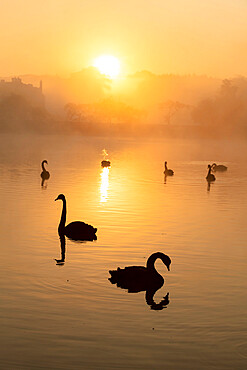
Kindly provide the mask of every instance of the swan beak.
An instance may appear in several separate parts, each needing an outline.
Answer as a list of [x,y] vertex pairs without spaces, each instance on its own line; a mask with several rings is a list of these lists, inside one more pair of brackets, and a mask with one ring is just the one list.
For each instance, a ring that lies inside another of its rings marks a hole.
[[168,271],[170,271],[170,266],[171,265],[167,266]]
[[55,200],[56,202],[58,200],[58,196]]

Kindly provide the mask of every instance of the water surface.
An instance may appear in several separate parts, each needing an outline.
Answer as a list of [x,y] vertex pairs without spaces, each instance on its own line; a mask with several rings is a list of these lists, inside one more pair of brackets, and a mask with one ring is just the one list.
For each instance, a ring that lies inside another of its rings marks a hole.
[[[5,369],[170,369],[245,369],[247,364],[246,246],[247,172],[245,142],[146,140],[44,136],[18,136],[2,135],[0,152],[1,256],[1,304],[0,308],[1,332],[1,367]],[[171,272],[158,260],[155,266],[165,278],[165,283],[153,298],[158,304],[169,291],[170,303],[161,310],[155,310],[145,301],[145,292],[130,294],[108,281],[108,270],[131,265],[145,265],[147,258],[156,251],[164,252],[172,258]],[[59,193],[65,193],[68,207],[67,222],[82,220],[98,228],[98,241],[78,243],[66,239],[65,262],[58,264],[54,259],[61,259],[60,241],[57,231],[62,205],[60,201],[53,202]],[[209,187],[205,179],[208,163],[221,163],[228,166],[227,173],[216,173],[216,181]],[[51,178],[41,187],[40,162],[47,158]],[[100,165],[104,147],[108,152],[112,167],[103,169]],[[176,174],[164,180],[164,160]]]

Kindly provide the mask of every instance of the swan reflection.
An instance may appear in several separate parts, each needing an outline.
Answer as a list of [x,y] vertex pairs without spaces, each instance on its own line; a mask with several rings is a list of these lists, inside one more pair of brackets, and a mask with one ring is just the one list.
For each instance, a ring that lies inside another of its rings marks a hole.
[[128,293],[136,293],[142,291],[146,291],[145,298],[147,303],[151,309],[156,310],[161,310],[166,307],[169,303],[169,292],[158,304],[154,300],[154,296],[157,291],[163,286],[164,280],[162,276],[155,270],[154,264],[157,258],[160,258],[165,265],[169,272],[171,261],[169,257],[163,253],[158,252],[154,253],[148,258],[146,267],[142,266],[128,266],[123,269],[117,268],[117,270],[110,270],[109,272],[111,276],[108,280],[113,284],[115,284],[120,288],[128,290]]
[[161,288],[162,287],[160,287],[155,290],[151,289],[146,291],[145,298],[147,305],[149,305],[151,310],[161,310],[167,307],[170,302],[169,297],[169,291],[158,304],[154,300],[154,294],[157,293],[155,292]]
[[65,247],[66,241],[65,243],[65,238],[64,234],[59,234],[60,241],[61,253],[61,259],[55,259],[56,263],[56,265],[58,265],[63,266],[65,262]]
[[101,182],[100,191],[101,197],[100,202],[102,203],[107,201],[108,197],[109,178],[109,167],[103,167],[101,173]]

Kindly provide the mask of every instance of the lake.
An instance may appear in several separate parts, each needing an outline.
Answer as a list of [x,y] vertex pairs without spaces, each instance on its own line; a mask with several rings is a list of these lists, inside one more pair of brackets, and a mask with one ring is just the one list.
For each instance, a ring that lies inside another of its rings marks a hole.
[[[0,158],[1,180],[0,184],[1,224],[0,246],[1,250],[1,302],[0,309],[1,331],[1,369],[239,369],[246,369],[247,365],[247,232],[246,221],[247,199],[247,158],[246,141],[178,140],[79,137],[75,136],[29,136],[1,134]],[[145,265],[148,258],[153,252],[164,252],[172,261],[169,272],[160,259],[156,263],[156,268],[165,279],[165,283],[154,295],[151,305],[144,292],[129,293],[109,281],[109,270],[132,265]],[[54,201],[61,192],[67,199],[67,222],[81,220],[98,228],[96,242],[75,242],[66,238],[66,247],[62,254],[57,229],[61,215],[62,201]],[[207,165],[214,162],[229,166],[225,173],[215,173],[216,181],[209,186],[206,180]],[[40,175],[42,159],[48,160],[47,169],[52,175],[42,188]],[[102,149],[107,150],[111,168],[101,168]],[[164,160],[174,171],[174,176],[164,179]],[[169,292],[169,302],[165,305],[159,304]]]

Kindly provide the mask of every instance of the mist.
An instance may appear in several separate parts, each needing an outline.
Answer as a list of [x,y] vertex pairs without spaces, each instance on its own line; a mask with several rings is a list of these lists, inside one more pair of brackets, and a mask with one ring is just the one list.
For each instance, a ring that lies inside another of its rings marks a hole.
[[45,76],[25,75],[18,78],[3,77],[0,86],[0,131],[5,132],[38,132],[67,133],[74,132],[85,135],[130,136],[142,136],[187,137],[210,137],[215,138],[227,137],[231,135],[246,135],[247,110],[245,103],[247,92],[247,79],[241,76],[230,79],[221,79],[205,76],[185,75],[157,75],[147,71],[138,72],[120,79],[112,80],[101,74],[93,66],[72,74],[66,78],[55,76]]

